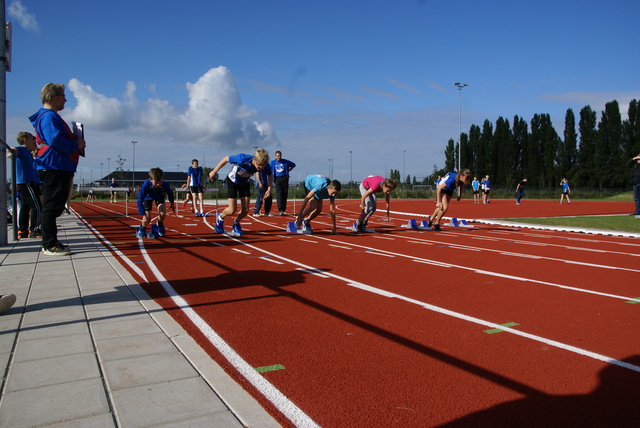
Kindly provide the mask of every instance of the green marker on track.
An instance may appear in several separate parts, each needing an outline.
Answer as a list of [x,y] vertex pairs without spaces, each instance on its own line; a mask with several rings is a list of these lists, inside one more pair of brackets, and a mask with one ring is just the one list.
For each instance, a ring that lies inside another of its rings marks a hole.
[[[504,331],[505,330],[495,328],[497,329],[493,329],[485,330],[482,332],[489,334],[499,333]],[[512,327],[517,326],[520,324],[513,322],[508,322],[510,323],[500,324],[500,325],[504,327]]]
[[284,366],[280,364],[275,364],[277,365],[273,365],[260,367],[255,368],[255,370],[259,373],[263,373],[273,371],[286,369],[285,368]]

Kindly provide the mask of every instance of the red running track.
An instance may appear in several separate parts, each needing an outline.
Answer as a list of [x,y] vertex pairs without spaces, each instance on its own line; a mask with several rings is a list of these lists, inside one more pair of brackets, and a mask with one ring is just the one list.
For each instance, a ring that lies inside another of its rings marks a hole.
[[[638,400],[640,381],[640,239],[483,225],[457,229],[445,223],[443,233],[404,229],[409,218],[432,211],[433,201],[400,200],[391,202],[394,213],[390,222],[381,221],[385,203],[369,224],[377,233],[356,234],[346,229],[357,216],[358,201],[337,201],[340,235],[330,235],[330,217],[325,215],[314,220],[314,235],[295,235],[284,232],[289,217],[246,218],[242,225],[246,235],[238,239],[211,233],[214,218],[167,217],[167,237],[141,241],[133,236],[140,217],[125,217],[123,204],[93,203],[75,207],[150,294],[168,311],[210,355],[285,426],[366,427],[409,426],[637,426],[640,415]],[[452,203],[449,214],[462,218],[486,218],[627,213],[631,204],[586,202],[560,205],[552,201],[494,201],[489,205],[477,205],[467,200]]]

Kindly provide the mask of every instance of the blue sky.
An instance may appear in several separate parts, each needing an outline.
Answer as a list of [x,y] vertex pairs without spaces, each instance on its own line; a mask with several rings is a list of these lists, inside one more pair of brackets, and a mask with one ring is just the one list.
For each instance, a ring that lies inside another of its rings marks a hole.
[[87,157],[81,160],[76,181],[95,179],[115,168],[118,155],[126,159],[124,169],[132,169],[134,139],[137,171],[157,166],[169,171],[185,170],[193,157],[212,167],[225,155],[253,152],[253,146],[265,147],[271,154],[278,149],[298,166],[293,173],[294,181],[311,173],[358,181],[370,174],[384,175],[391,167],[406,175],[423,177],[444,164],[444,149],[450,137],[457,141],[459,96],[455,81],[469,84],[462,92],[462,130],[502,116],[511,122],[515,114],[529,121],[535,113],[549,113],[561,135],[566,110],[571,107],[576,115],[587,104],[600,114],[608,100],[619,100],[624,120],[630,99],[640,99],[640,25],[640,1],[622,0],[607,3],[591,0],[519,2],[508,1],[382,0],[363,1],[343,0],[308,1],[298,0],[127,1],[85,0],[6,0],[6,20],[13,24],[12,71],[7,74],[7,140],[12,144],[18,131],[32,129],[26,118],[40,107],[39,92],[44,83],[54,82],[67,84],[67,108],[61,113],[67,121],[77,120],[86,124]]

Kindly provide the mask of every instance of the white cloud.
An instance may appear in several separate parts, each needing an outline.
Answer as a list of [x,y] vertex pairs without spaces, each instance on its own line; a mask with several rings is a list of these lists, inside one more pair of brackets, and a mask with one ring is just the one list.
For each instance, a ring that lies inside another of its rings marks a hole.
[[11,2],[7,8],[8,16],[16,20],[24,29],[35,31],[39,31],[39,25],[34,14],[28,12],[26,7],[22,4],[23,3],[19,0]]
[[418,96],[424,96],[422,92],[419,90],[404,83],[392,78],[393,79],[389,79],[389,82],[394,85],[401,89],[405,90]]
[[77,100],[77,108],[64,114],[97,130],[130,130],[134,132],[146,132],[179,142],[187,141],[213,143],[219,147],[230,148],[255,145],[264,146],[270,144],[278,144],[278,137],[272,126],[267,122],[258,123],[250,119],[256,115],[255,111],[242,104],[232,73],[225,67],[221,66],[209,70],[194,83],[186,83],[189,100],[187,109],[181,113],[167,101],[155,98],[149,99],[140,106],[135,96],[136,86],[133,82],[128,82],[122,99],[105,96],[94,91],[89,85],[85,85],[76,79],[70,80],[68,87]]

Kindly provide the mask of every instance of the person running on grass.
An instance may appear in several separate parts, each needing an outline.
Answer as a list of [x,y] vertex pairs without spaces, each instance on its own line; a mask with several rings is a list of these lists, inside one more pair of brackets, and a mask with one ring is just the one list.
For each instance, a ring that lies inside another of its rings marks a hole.
[[469,169],[464,168],[458,172],[460,173],[450,172],[442,178],[436,192],[436,208],[434,212],[429,218],[428,225],[437,231],[440,231],[440,222],[445,213],[448,211],[450,201],[455,190],[459,187],[461,189],[456,199],[459,201],[464,190],[464,185],[471,183],[471,174]]
[[[224,219],[228,216],[234,215],[237,210],[237,200],[240,199],[241,205],[241,209],[234,220],[232,232],[236,235],[242,235],[243,233],[239,222],[247,215],[249,209],[251,185],[250,179],[255,173],[263,170],[267,165],[269,161],[269,155],[267,151],[263,149],[257,149],[253,155],[245,154],[240,153],[236,155],[224,157],[218,164],[209,174],[210,181],[214,181],[220,169],[228,163],[232,164],[231,170],[227,176],[226,182],[228,194],[228,206],[222,212],[217,215],[214,229],[215,233],[224,234]],[[264,198],[270,197],[271,191],[270,185],[265,191]]]
[[359,187],[360,192],[362,196],[360,202],[361,213],[356,222],[356,231],[360,232],[364,232],[369,220],[377,209],[377,200],[376,193],[380,192],[384,192],[387,209],[386,215],[387,221],[389,218],[390,194],[397,186],[397,181],[390,179],[386,179],[380,176],[369,176],[362,181]]
[[164,220],[166,216],[165,199],[165,195],[168,196],[171,210],[175,213],[174,194],[169,184],[163,180],[163,170],[159,168],[152,168],[149,172],[149,177],[142,185],[138,194],[138,208],[139,214],[143,216],[141,225],[138,229],[137,234],[139,238],[147,237],[146,227],[151,221],[151,213],[153,206],[154,201],[158,211],[158,218],[157,223],[159,236],[165,236]]

